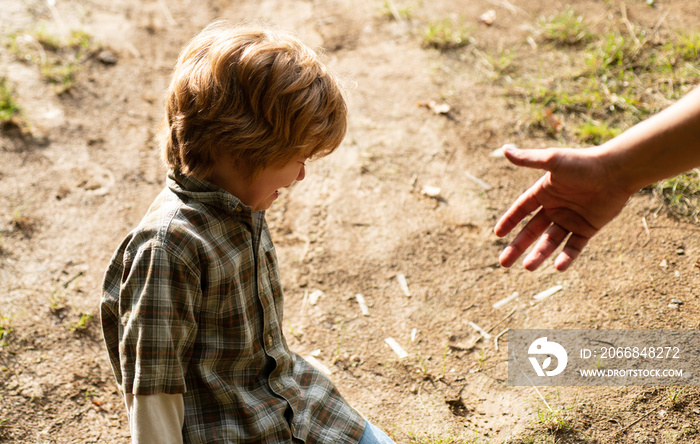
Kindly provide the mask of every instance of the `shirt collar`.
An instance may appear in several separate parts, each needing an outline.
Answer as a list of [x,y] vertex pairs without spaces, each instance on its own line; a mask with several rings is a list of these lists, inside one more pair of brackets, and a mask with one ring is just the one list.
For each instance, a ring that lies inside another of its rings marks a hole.
[[220,208],[229,213],[240,215],[247,218],[253,217],[252,207],[244,204],[235,196],[208,181],[194,177],[184,175],[177,170],[169,170],[167,176],[166,184],[170,190],[184,199],[190,199],[208,205]]

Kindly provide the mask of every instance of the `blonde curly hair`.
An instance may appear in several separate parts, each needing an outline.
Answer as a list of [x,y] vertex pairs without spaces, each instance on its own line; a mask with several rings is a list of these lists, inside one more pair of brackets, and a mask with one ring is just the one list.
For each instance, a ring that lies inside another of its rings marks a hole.
[[317,158],[330,154],[339,146],[346,133],[347,108],[338,79],[326,68],[316,53],[292,35],[258,25],[232,26],[222,20],[211,24],[192,39],[180,53],[167,94],[165,128],[162,135],[163,156],[169,168],[178,170],[183,174],[208,179],[216,162],[224,155],[254,176],[264,167],[284,164],[299,156]]

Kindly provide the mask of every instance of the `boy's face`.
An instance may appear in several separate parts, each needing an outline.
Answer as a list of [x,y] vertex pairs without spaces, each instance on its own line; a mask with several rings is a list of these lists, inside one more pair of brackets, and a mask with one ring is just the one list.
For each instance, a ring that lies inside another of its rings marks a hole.
[[305,162],[308,157],[300,156],[281,166],[269,166],[261,170],[257,176],[251,180],[241,171],[229,162],[221,162],[216,165],[212,176],[209,180],[216,185],[227,191],[239,199],[243,203],[252,207],[254,211],[260,211],[267,210],[279,195],[279,188],[289,188],[294,182],[303,180],[305,176]]
[[294,182],[303,180],[305,176],[305,167],[306,157],[299,157],[280,167],[275,166],[264,168],[257,176],[254,180],[250,181],[249,189],[246,198],[248,201],[243,200],[240,196],[236,196],[244,203],[253,207],[253,211],[260,211],[267,210],[278,197],[280,188],[289,188]]

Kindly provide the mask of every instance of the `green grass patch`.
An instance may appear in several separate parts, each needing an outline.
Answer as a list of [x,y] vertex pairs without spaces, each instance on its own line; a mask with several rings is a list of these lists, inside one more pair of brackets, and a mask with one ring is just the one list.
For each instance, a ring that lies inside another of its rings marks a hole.
[[696,33],[690,34],[681,34],[677,36],[674,42],[667,43],[667,52],[676,54],[681,60],[691,62],[697,62],[700,55],[700,33]]
[[0,77],[0,125],[3,125],[13,120],[14,117],[18,114],[20,110],[19,106],[15,100],[13,91],[8,80],[4,77]]
[[415,8],[412,6],[408,6],[400,4],[393,0],[384,0],[380,13],[383,18],[390,20],[395,20],[399,21],[404,20],[409,20],[413,18]]
[[667,398],[670,404],[671,409],[676,410],[680,410],[687,404],[684,394],[685,387],[679,387],[674,385],[667,387]]
[[463,47],[470,43],[470,36],[471,32],[470,27],[466,25],[463,18],[457,19],[446,18],[430,22],[424,30],[422,42],[424,47],[433,48],[443,51],[451,50]]
[[93,318],[92,314],[81,313],[80,319],[72,324],[69,329],[73,331],[82,331],[86,330],[89,326],[90,322]]
[[668,212],[678,217],[698,222],[700,211],[700,169],[695,169],[685,173],[659,182],[644,189],[659,198]]
[[45,50],[56,51],[60,49],[64,45],[61,39],[56,33],[49,31],[44,23],[40,23],[34,28],[33,36],[36,40]]
[[502,79],[506,77],[514,75],[517,73],[516,54],[517,51],[513,49],[499,49],[493,52],[483,53],[474,48],[474,52],[480,57],[480,62],[486,69],[488,77],[495,80]]
[[537,419],[536,423],[550,430],[555,431],[567,430],[571,428],[566,412],[574,407],[570,407],[565,409],[538,409],[537,414]]
[[622,130],[618,128],[610,127],[606,122],[591,121],[587,121],[578,126],[576,130],[578,138],[583,142],[589,145],[599,145],[611,139],[620,134]]
[[588,30],[586,25],[583,21],[583,16],[578,14],[574,9],[567,5],[563,10],[547,18],[544,17],[540,18],[537,24],[537,33],[546,41],[565,46],[571,46],[584,43],[591,39],[591,34]]
[[[536,23],[534,36],[540,44],[534,45],[536,63],[520,51],[502,66],[519,73],[517,77],[505,79],[498,75],[491,76],[497,80],[507,81],[508,95],[516,101],[510,103],[521,110],[518,130],[530,136],[547,136],[558,140],[562,146],[587,146],[603,144],[637,123],[657,113],[682,97],[700,83],[700,32],[693,30],[689,32],[667,28],[661,19],[651,28],[630,21],[624,12],[613,12],[613,17],[593,30],[575,10],[568,6],[557,13]],[[695,170],[655,184],[644,189],[659,199],[661,208],[684,220],[696,223],[700,222],[700,170]],[[541,417],[542,422],[556,423],[556,418]]]
[[57,93],[63,93],[69,91],[75,86],[77,73],[80,71],[80,64],[74,61],[62,60],[57,60],[53,62],[40,65],[40,72],[45,79],[55,86]]
[[81,30],[72,30],[66,35],[60,35],[50,31],[43,24],[39,24],[32,31],[11,36],[9,47],[19,60],[38,66],[40,73],[50,84],[54,85],[56,93],[60,94],[69,91],[75,86],[78,74],[87,60],[100,49],[100,46],[91,35]]
[[13,328],[11,324],[11,317],[3,316],[5,315],[0,315],[0,347],[4,347],[10,345],[7,341],[9,337],[13,331]]
[[[629,22],[625,16],[609,21],[597,32],[588,31],[584,18],[568,6],[548,19],[540,19],[537,34],[546,43],[552,43],[541,47],[552,52],[552,59],[560,62],[542,64],[540,70],[518,79],[510,95],[524,98],[527,104],[525,110],[529,115],[523,120],[527,129],[545,133],[567,144],[599,145],[619,134],[626,129],[656,113],[684,95],[700,82],[700,33],[668,32],[660,33],[656,27],[648,29]],[[561,125],[552,124],[559,121]]]
[[67,40],[67,46],[74,49],[85,51],[92,51],[96,48],[96,43],[92,35],[82,30],[71,30],[71,31]]

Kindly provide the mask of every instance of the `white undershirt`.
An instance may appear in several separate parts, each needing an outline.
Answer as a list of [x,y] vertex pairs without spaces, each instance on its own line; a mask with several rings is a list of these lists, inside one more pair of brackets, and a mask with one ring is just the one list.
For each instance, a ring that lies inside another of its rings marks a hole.
[[124,399],[126,404],[132,439],[132,444],[183,444],[182,429],[184,422],[184,403],[182,394],[164,394],[142,395],[125,394]]

